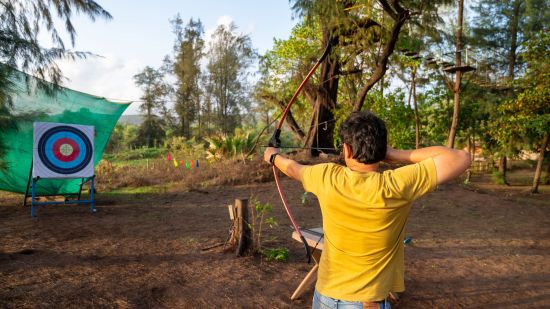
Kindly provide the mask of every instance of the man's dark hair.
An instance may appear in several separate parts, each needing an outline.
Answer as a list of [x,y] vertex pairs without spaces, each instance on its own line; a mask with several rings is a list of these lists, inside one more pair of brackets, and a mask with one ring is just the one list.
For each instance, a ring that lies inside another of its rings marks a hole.
[[385,124],[382,120],[372,113],[364,110],[359,112],[354,112],[339,126],[339,133],[342,143],[348,144],[352,150],[353,158],[362,163],[367,164],[371,164],[379,162],[385,159],[387,148],[387,132]]

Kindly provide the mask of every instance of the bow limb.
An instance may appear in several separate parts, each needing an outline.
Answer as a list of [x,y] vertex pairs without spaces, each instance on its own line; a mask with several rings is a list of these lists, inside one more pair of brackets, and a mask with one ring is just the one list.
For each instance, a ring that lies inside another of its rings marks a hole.
[[[295,101],[305,85],[320,65],[328,55],[332,46],[331,39],[329,42],[323,53],[301,83],[290,100],[283,112],[276,129],[272,137],[269,142],[269,146],[272,147],[280,148],[281,144],[280,135],[282,126],[286,117],[289,112],[292,105]],[[273,170],[275,182],[284,207],[295,231],[297,232],[304,245],[309,263],[311,262],[311,252],[306,240],[298,226],[291,212],[281,188],[277,171],[277,167],[273,165]]]

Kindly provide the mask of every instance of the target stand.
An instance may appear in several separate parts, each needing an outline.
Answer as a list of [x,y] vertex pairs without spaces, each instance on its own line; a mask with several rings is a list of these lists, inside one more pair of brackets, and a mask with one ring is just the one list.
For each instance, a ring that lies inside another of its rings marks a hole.
[[[31,191],[31,216],[36,218],[36,206],[67,204],[88,204],[92,213],[96,212],[94,201],[95,186],[94,163],[94,147],[93,143],[94,133],[94,126],[89,126],[58,123],[34,122],[34,129],[33,156],[25,197],[24,206],[29,195],[29,186]],[[65,201],[55,201],[37,202],[37,182],[42,179],[81,179],[78,193],[63,194],[59,193],[53,195],[65,195]],[[90,195],[88,200],[81,200],[82,187],[90,181]],[[70,199],[66,196],[77,196],[77,198]]]

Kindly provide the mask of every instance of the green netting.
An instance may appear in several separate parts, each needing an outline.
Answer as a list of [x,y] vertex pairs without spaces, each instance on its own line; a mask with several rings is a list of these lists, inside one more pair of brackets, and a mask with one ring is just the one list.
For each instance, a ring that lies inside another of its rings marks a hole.
[[[102,98],[64,88],[52,96],[36,87],[37,79],[20,72],[15,72],[13,79],[16,91],[13,102],[13,114],[16,118],[18,130],[10,130],[0,133],[0,137],[3,142],[1,147],[5,147],[5,154],[4,158],[8,166],[6,171],[0,170],[0,190],[21,193],[25,193],[32,161],[33,143],[33,123],[37,121],[90,125],[95,126],[94,152],[94,164],[97,165],[100,160],[111,133],[120,116],[129,104],[114,103]],[[78,193],[81,179],[41,179],[37,184],[37,194],[44,195],[58,195]]]

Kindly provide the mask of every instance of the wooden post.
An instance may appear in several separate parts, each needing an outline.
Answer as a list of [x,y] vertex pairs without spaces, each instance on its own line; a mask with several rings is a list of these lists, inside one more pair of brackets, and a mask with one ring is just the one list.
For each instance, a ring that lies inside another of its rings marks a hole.
[[251,230],[249,224],[249,218],[248,199],[236,199],[235,201],[236,219],[235,221],[236,225],[237,237],[238,243],[237,241],[236,256],[243,256],[250,246],[252,237],[251,236]]
[[233,223],[228,240],[224,246],[224,251],[231,251],[235,249],[236,256],[244,256],[248,252],[252,245],[252,238],[249,217],[248,199],[235,199],[235,206],[231,205],[228,205],[229,216]]

